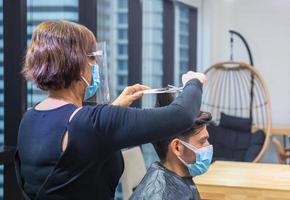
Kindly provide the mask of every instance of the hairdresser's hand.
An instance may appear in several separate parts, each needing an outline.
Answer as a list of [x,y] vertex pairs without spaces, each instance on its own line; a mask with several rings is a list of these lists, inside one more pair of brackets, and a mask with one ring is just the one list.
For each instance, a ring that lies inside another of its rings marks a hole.
[[195,78],[196,79],[198,79],[201,83],[203,86],[206,81],[206,76],[204,74],[196,72],[190,71],[186,72],[188,73],[182,75],[182,79],[183,85],[184,87],[188,81]]
[[132,104],[135,101],[139,99],[143,96],[143,90],[150,89],[148,86],[143,85],[139,84],[134,84],[136,85],[126,87],[120,95],[112,104],[112,105],[121,106],[128,106]]

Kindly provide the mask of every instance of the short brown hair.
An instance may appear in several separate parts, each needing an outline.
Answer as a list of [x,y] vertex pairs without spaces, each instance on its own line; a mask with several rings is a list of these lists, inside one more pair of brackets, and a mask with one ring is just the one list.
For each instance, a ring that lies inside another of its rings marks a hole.
[[26,54],[24,66],[22,72],[26,80],[30,80],[37,84],[38,87],[43,90],[55,90],[70,87],[73,81],[80,80],[80,72],[87,66],[89,61],[87,55],[89,53],[95,50],[96,39],[92,32],[84,26],[64,20],[55,20],[53,21],[45,21],[39,24],[33,33],[31,43]]

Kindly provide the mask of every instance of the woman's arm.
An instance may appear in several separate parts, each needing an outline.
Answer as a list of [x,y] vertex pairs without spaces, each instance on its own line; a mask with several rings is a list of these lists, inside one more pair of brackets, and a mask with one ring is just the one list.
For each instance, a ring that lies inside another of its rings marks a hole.
[[159,108],[147,109],[140,109],[108,105],[100,107],[96,107],[92,112],[92,120],[93,128],[97,130],[101,136],[102,140],[108,140],[102,142],[109,144],[112,150],[116,150],[128,147],[150,142],[174,136],[188,129],[192,126],[194,119],[199,112],[201,103],[202,90],[202,86],[199,80],[195,79],[188,81],[181,94],[168,106]]

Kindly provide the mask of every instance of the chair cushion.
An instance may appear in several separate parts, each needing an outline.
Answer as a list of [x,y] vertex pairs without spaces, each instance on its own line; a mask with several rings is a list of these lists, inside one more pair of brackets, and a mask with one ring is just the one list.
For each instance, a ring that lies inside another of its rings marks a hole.
[[251,144],[248,149],[245,155],[244,161],[251,162],[253,161],[262,149],[265,141],[265,135],[264,131],[260,130],[257,130],[252,136],[251,140]]
[[263,146],[264,142],[264,135],[263,131],[257,132],[253,134],[249,132],[230,129],[218,126],[210,125],[208,127],[209,136],[209,141],[213,146],[214,150],[213,157],[213,161],[218,160],[244,161],[253,161],[260,151]]
[[209,125],[208,128],[209,136],[210,134],[209,141],[212,145],[213,144],[214,151],[213,156],[213,160],[226,160],[239,161],[243,161],[246,152],[250,144],[251,138],[251,134],[249,133],[236,131],[217,126]]
[[223,113],[221,113],[221,117],[219,126],[230,129],[235,130],[249,132],[251,132],[251,128],[252,122],[250,118],[246,118],[238,117],[227,115]]

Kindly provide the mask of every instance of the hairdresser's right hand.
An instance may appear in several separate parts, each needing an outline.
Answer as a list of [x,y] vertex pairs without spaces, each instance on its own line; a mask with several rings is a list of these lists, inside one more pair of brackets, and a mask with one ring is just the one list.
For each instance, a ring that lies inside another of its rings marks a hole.
[[206,76],[202,73],[195,72],[191,71],[188,71],[188,72],[182,75],[182,82],[184,87],[188,81],[195,78],[196,79],[198,79],[203,86],[206,81]]
[[151,89],[147,86],[139,84],[134,84],[136,85],[126,87],[120,95],[112,104],[112,105],[119,106],[128,106],[132,104],[135,101],[139,99],[143,96],[143,92],[141,91],[149,89]]

